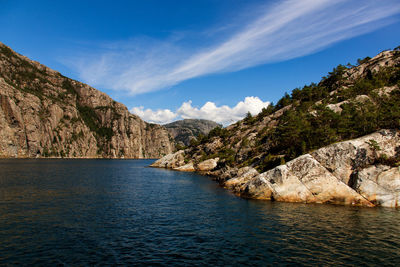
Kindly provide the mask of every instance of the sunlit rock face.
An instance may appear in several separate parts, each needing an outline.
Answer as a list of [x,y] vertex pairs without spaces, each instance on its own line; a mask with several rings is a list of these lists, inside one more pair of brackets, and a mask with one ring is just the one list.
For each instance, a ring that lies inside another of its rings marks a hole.
[[205,160],[197,164],[190,162],[187,163],[184,158],[184,150],[180,150],[180,151],[167,155],[160,159],[154,162],[151,166],[152,167],[165,168],[169,168],[174,170],[190,172],[198,171],[199,172],[205,172],[210,171],[216,168],[219,160],[219,158]]
[[[326,146],[311,153],[303,155],[291,161],[260,174],[256,169],[250,167],[234,168],[212,172],[217,167],[218,159],[210,159],[195,165],[191,162],[186,164],[183,157],[185,151],[180,151],[174,154],[168,155],[154,163],[153,166],[170,168],[181,171],[209,171],[208,174],[215,176],[224,177],[222,185],[238,195],[247,198],[293,202],[342,204],[346,205],[400,207],[400,172],[399,167],[391,167],[380,163],[376,164],[381,158],[391,158],[400,153],[400,130],[381,130],[372,134],[363,137]],[[377,151],[371,144],[371,140],[375,141],[375,146],[381,148]]]
[[124,105],[115,101],[105,94],[85,84],[70,79],[47,67],[16,53],[0,42],[0,157],[64,157],[87,158],[99,157],[118,158],[158,158],[172,152],[174,148],[174,143],[165,128],[161,126],[144,122],[138,117],[130,113]]
[[372,58],[359,59],[357,66],[338,66],[318,83],[294,89],[290,95],[286,94],[276,104],[264,109],[256,116],[249,115],[244,119],[224,128],[215,128],[208,135],[194,142],[179,154],[179,161],[169,155],[154,164],[160,167],[165,167],[185,171],[197,171],[211,176],[223,186],[241,197],[268,200],[310,203],[328,203],[349,205],[399,207],[400,163],[399,113],[400,99],[400,47],[390,51],[384,51]]
[[[381,131],[356,139],[338,143],[319,149],[310,154],[304,155],[264,173],[246,178],[242,175],[227,181],[226,186],[238,194],[248,197],[262,199],[272,199],[280,201],[346,204],[368,206],[378,205],[388,207],[398,207],[400,203],[400,176],[399,167],[392,167],[378,163],[374,164],[381,158],[391,158],[400,152],[400,130],[382,130]],[[375,141],[376,146],[382,148],[377,151],[371,145],[371,140]]]

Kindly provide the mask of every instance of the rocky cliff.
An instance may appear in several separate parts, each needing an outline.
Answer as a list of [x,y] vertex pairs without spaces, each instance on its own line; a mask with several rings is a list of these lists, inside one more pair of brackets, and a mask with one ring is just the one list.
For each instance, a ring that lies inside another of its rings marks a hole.
[[289,94],[254,117],[250,116],[224,129],[218,128],[211,131],[207,137],[199,140],[186,149],[162,158],[152,165],[156,167],[170,168],[181,171],[196,171],[212,176],[222,185],[242,197],[279,201],[345,204],[351,205],[396,207],[400,205],[400,81],[400,50],[382,52],[375,57],[359,60],[359,66],[338,66],[318,83],[295,89]]
[[59,157],[94,158],[98,157],[117,158],[157,158],[172,152],[174,148],[173,141],[166,129],[161,126],[144,122],[138,117],[130,113],[124,105],[113,100],[105,94],[87,85],[63,76],[58,72],[18,54],[0,42],[0,157]]
[[170,133],[177,143],[186,146],[190,145],[190,141],[193,139],[197,139],[198,135],[206,135],[213,129],[217,127],[221,127],[223,126],[213,121],[200,119],[184,119],[167,124],[163,125]]

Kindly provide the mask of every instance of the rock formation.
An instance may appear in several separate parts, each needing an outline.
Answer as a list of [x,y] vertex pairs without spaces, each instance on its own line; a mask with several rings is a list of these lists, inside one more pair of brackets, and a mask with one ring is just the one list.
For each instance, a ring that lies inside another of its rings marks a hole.
[[352,205],[396,207],[400,205],[400,50],[382,52],[372,59],[366,59],[358,66],[349,68],[340,65],[319,83],[293,90],[292,95],[286,95],[274,106],[269,107],[256,116],[250,116],[224,129],[217,128],[213,130],[204,138],[184,150],[179,151],[155,162],[152,166],[157,167],[170,168],[180,171],[195,171],[211,176],[223,186],[238,195],[247,198],[293,202],[314,203],[326,203]]
[[215,122],[209,120],[197,119],[185,119],[183,120],[177,121],[167,124],[163,125],[170,133],[177,143],[185,146],[189,145],[191,140],[197,138],[201,134],[206,135],[213,129],[217,127],[223,127]]
[[[376,205],[391,207],[400,207],[400,167],[390,167],[379,161],[384,158],[398,157],[400,152],[400,130],[381,130],[381,131],[356,139],[334,144],[317,150],[299,157],[285,164],[274,168],[266,172],[252,176],[240,175],[229,180],[225,183],[226,187],[243,196],[253,198],[295,202],[306,202],[344,204],[371,206]],[[383,149],[376,151],[370,144],[371,140]]]
[[157,158],[172,152],[175,144],[166,129],[161,126],[144,122],[138,117],[130,113],[124,105],[113,100],[105,94],[87,85],[63,76],[58,72],[18,54],[0,42],[0,157],[55,157],[94,158],[98,157],[117,158]]
[[[227,170],[223,170],[225,177],[221,176],[221,170],[216,169],[219,158],[205,160],[195,165],[193,162],[186,163],[183,156],[184,150],[166,156],[150,166],[168,168],[180,171],[196,171],[216,177],[222,185],[240,196],[248,198],[292,202],[317,203],[348,204],[352,205],[396,207],[400,207],[400,167],[391,167],[385,164],[384,160],[389,158],[400,157],[400,130],[381,130],[381,131],[356,139],[337,143],[317,150],[299,157],[287,163],[260,174],[256,169],[249,167],[238,168],[234,167]],[[381,150],[377,151],[375,147],[370,145],[372,141]]]

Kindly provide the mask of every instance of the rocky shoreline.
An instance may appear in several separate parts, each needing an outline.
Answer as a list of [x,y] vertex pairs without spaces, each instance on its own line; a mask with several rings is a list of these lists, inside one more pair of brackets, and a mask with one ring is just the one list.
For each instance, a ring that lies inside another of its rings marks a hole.
[[326,203],[372,207],[376,206],[391,207],[400,207],[400,167],[391,164],[391,159],[398,157],[400,153],[400,129],[385,129],[359,138],[332,144],[296,158],[282,165],[261,173],[250,166],[242,167],[228,167],[218,168],[219,158],[209,159],[196,164],[192,161],[185,161],[185,151],[181,150],[173,154],[169,154],[153,163],[151,167],[166,168],[181,171],[198,172],[205,175],[211,176],[223,186],[239,196],[247,198],[276,201],[310,203]]

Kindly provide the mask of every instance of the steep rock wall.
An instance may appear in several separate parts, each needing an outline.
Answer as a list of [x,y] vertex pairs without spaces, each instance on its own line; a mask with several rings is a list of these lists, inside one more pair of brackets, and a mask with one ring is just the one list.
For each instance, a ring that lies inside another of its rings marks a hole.
[[0,157],[60,157],[93,158],[97,157],[120,158],[158,158],[174,151],[174,142],[165,128],[161,126],[144,122],[137,116],[130,113],[124,105],[113,100],[105,94],[85,84],[73,80],[63,76],[59,73],[16,53],[0,42]]

